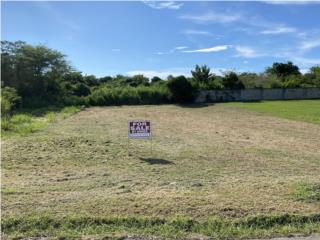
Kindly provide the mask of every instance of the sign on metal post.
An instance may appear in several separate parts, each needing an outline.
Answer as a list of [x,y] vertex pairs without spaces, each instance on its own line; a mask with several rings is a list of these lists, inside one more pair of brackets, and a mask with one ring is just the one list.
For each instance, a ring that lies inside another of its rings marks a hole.
[[151,121],[149,120],[129,120],[128,123],[128,141],[127,148],[128,156],[130,155],[129,152],[129,139],[135,139],[133,138],[140,139],[150,139],[151,145],[151,155],[152,153],[152,140],[151,125]]
[[151,138],[151,121],[149,120],[131,120],[129,121],[128,130],[128,137],[131,138]]

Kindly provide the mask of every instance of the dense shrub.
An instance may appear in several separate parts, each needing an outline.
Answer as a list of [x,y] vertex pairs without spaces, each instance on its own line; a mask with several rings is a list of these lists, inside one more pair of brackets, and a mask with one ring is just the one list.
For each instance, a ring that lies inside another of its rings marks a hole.
[[168,87],[171,92],[172,96],[174,102],[183,103],[191,102],[194,98],[195,90],[190,82],[183,76],[177,76],[179,77],[174,77],[169,80],[167,84]]
[[65,96],[63,100],[63,105],[66,106],[89,106],[89,96]]
[[238,77],[236,73],[232,72],[230,72],[226,74],[223,79],[223,86],[227,89],[243,89],[245,87],[244,85]]
[[9,87],[5,87],[1,89],[1,113],[3,114],[7,114],[9,113],[16,108],[21,105],[21,98],[22,97],[18,96],[16,89]]
[[281,85],[284,88],[297,88],[302,86],[303,82],[303,77],[299,75],[291,75],[284,79]]
[[260,79],[262,77],[255,73],[251,73],[245,72],[238,75],[239,80],[244,84],[245,88],[252,88],[261,87],[261,84],[259,87],[259,81]]
[[91,93],[90,88],[86,85],[82,83],[78,83],[80,84],[76,84],[74,89],[74,93],[75,95],[80,97],[81,96],[86,96],[90,94]]
[[100,106],[107,105],[122,105],[145,104],[153,104],[168,103],[170,100],[170,94],[167,88],[161,86],[155,87],[145,87],[141,86],[139,87],[127,87],[107,88],[109,87],[100,88],[92,92],[92,93],[88,98],[88,103],[91,105],[96,105]]
[[155,76],[151,79],[151,84],[154,84],[161,81],[163,80],[159,77]]
[[299,75],[301,74],[299,70],[298,66],[294,65],[292,62],[288,61],[287,63],[279,63],[277,62],[273,63],[272,67],[267,68],[266,72],[270,74],[273,74],[277,76],[278,78],[283,79],[291,75]]

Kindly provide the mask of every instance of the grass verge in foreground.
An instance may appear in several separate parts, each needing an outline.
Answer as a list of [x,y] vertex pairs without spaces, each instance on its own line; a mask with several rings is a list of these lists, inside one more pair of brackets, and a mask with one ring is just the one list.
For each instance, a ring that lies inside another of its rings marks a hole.
[[245,108],[246,109],[255,111],[267,114],[272,116],[281,117],[293,120],[303,121],[313,123],[320,124],[320,100],[289,100],[287,101],[272,101],[250,102],[239,102],[225,103],[228,105]]
[[133,217],[103,217],[81,216],[68,216],[59,218],[48,214],[15,218],[3,219],[1,227],[4,235],[11,238],[28,237],[45,237],[70,239],[85,236],[95,236],[97,239],[109,236],[110,237],[131,235],[146,236],[156,236],[166,238],[183,238],[195,236],[205,236],[212,237],[216,239],[247,238],[285,236],[294,233],[310,234],[320,232],[320,214],[306,216],[285,214],[281,215],[258,215],[239,219],[235,219],[216,217],[209,218],[207,221],[201,222],[185,217],[179,217],[168,219],[153,218]]
[[1,133],[2,137],[17,136],[26,136],[29,134],[45,128],[48,124],[60,119],[63,119],[80,111],[79,107],[70,106],[72,107],[56,108],[43,108],[31,110],[29,109],[25,109],[18,111],[14,113],[10,116],[3,116],[1,119]]

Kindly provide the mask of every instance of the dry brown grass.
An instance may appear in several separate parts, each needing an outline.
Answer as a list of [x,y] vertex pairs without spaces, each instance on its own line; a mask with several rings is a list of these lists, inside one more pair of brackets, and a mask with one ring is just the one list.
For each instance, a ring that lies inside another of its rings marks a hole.
[[[292,196],[292,186],[299,182],[320,183],[320,125],[275,118],[220,104],[205,107],[181,107],[172,105],[154,106],[97,107],[87,109],[69,118],[54,124],[44,131],[22,138],[11,138],[2,143],[2,213],[4,217],[8,216],[23,215],[34,212],[50,211],[60,215],[88,213],[94,215],[120,215],[161,216],[185,215],[200,219],[216,214],[233,217],[263,213],[291,213],[308,214],[320,212],[320,203],[299,201]],[[127,155],[127,119],[152,119],[154,136],[152,154],[150,141],[142,140],[130,140],[130,156]]]

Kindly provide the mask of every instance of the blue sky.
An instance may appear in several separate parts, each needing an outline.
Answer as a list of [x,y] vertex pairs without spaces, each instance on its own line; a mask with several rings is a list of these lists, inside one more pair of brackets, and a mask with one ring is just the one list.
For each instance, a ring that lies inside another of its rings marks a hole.
[[177,75],[182,74],[189,75],[192,68],[197,64],[206,64],[217,74],[228,70],[258,72],[262,71],[276,61],[282,61],[292,60],[304,73],[311,66],[320,64],[320,3],[302,2],[294,3],[280,1],[272,2],[156,2],[151,1],[123,2],[103,2],[1,2],[1,28],[2,40],[22,40],[32,44],[44,44],[65,53],[72,66],[85,74],[94,74],[99,77],[108,75],[123,74],[131,75],[140,73],[150,76],[156,75],[163,77],[169,74]]

